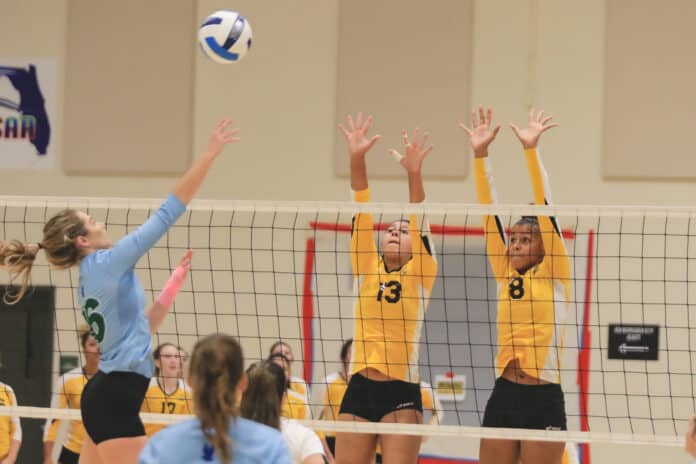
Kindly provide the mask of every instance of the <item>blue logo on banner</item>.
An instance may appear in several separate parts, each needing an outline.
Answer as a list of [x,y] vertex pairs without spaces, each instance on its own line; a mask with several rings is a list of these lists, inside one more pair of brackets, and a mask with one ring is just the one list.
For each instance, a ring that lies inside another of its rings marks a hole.
[[35,65],[29,65],[27,69],[19,67],[0,66],[0,79],[7,78],[15,89],[19,92],[20,102],[14,102],[6,98],[0,97],[0,107],[7,108],[18,113],[17,117],[12,116],[4,118],[0,117],[0,139],[26,139],[36,148],[38,155],[45,155],[50,141],[51,130],[42,93],[37,78]]

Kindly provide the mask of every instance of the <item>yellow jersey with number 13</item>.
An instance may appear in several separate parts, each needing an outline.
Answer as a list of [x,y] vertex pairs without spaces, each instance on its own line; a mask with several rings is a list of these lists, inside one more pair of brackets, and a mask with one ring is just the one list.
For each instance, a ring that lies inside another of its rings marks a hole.
[[[350,370],[352,374],[367,368],[373,368],[394,379],[412,383],[419,383],[418,361],[419,337],[437,272],[437,263],[434,257],[427,222],[421,227],[417,215],[410,215],[408,229],[412,244],[412,258],[400,269],[387,271],[376,245],[371,214],[357,213],[353,219],[350,256],[356,285],[357,299],[354,310],[355,323],[352,361]],[[369,202],[369,190],[354,192],[355,202]]]

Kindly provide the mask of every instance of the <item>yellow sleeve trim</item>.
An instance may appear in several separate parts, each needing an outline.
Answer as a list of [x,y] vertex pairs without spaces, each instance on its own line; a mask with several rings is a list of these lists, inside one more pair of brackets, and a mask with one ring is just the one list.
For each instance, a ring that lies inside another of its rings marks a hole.
[[353,191],[353,195],[355,203],[356,202],[369,202],[370,200],[370,191],[369,189],[370,188],[358,191]]

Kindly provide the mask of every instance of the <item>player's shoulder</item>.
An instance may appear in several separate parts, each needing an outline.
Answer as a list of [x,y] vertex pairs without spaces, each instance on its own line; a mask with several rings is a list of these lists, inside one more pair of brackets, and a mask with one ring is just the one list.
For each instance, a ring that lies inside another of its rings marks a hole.
[[305,406],[307,405],[305,397],[305,395],[290,389],[288,389],[287,392],[288,403],[297,405],[301,404]]
[[179,379],[178,386],[176,391],[176,395],[181,399],[187,400],[192,399],[193,395],[193,391],[183,379]]
[[148,390],[154,387],[155,387],[158,389],[160,388],[159,385],[157,377],[152,377],[149,382],[148,389]]
[[291,376],[289,380],[293,383],[304,385],[306,386],[306,383],[304,379],[299,377],[293,376]]
[[327,385],[335,382],[340,379],[342,379],[341,373],[337,371],[329,374],[324,377],[323,383]]
[[58,380],[59,384],[63,384],[64,385],[69,383],[85,381],[85,377],[83,369],[81,367],[77,367],[63,373]]
[[1,381],[0,382],[0,392],[4,391],[9,393],[14,394],[14,391],[12,387],[8,384]]
[[81,262],[81,267],[87,267],[91,268],[102,265],[107,264],[110,260],[112,253],[110,249],[101,249],[96,251],[85,256]]
[[191,387],[182,379],[180,379],[179,382],[179,386],[178,388],[187,395],[190,396],[194,393]]

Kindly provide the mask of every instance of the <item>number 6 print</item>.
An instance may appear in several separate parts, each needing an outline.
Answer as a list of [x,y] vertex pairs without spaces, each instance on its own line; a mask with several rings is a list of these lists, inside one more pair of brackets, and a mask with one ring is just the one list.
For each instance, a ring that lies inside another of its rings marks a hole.
[[105,323],[103,315],[95,311],[99,304],[97,300],[89,297],[85,302],[82,312],[85,319],[90,329],[92,335],[98,343],[101,343],[104,338],[105,332]]

